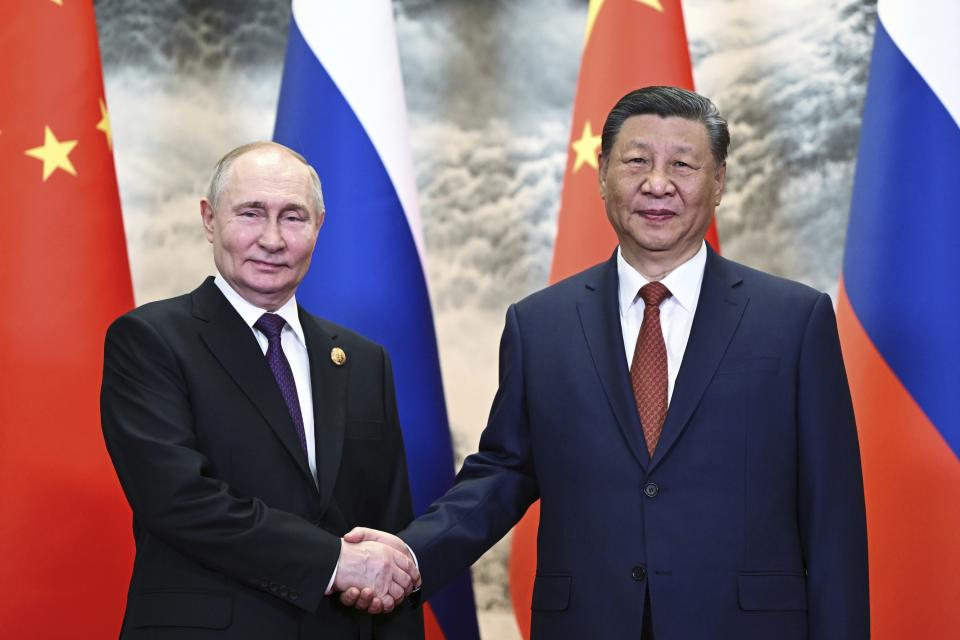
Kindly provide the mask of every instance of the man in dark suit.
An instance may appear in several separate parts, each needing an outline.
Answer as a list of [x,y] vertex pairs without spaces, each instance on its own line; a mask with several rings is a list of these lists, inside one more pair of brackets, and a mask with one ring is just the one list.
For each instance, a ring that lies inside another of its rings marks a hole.
[[[413,517],[390,362],[383,348],[344,328],[311,315],[296,304],[294,293],[307,271],[324,213],[319,178],[300,155],[276,143],[254,143],[231,151],[217,165],[208,196],[201,201],[202,220],[218,272],[190,294],[142,306],[118,319],[107,332],[101,406],[104,438],[132,510],[136,553],[121,638],[229,638],[233,639],[358,638],[423,638],[422,613],[411,606],[396,606],[420,580],[415,566],[405,555],[376,542],[346,543],[340,537],[359,523],[397,531]],[[341,605],[332,593],[360,584],[369,586],[373,612],[390,612],[377,619]]]
[[[647,87],[622,97],[604,125],[600,158],[600,192],[620,246],[608,261],[532,295],[508,309],[500,356],[500,384],[478,452],[466,460],[453,488],[400,535],[417,556],[426,598],[506,533],[537,497],[542,502],[532,606],[532,637],[541,639],[640,638],[663,640],[862,640],[869,636],[865,518],[857,436],[832,308],[828,295],[721,258],[703,240],[723,193],[729,136],[726,124],[709,99],[672,87]],[[405,549],[395,537],[362,528],[345,539],[375,539]],[[367,596],[352,589],[343,595],[344,602],[366,607]]]

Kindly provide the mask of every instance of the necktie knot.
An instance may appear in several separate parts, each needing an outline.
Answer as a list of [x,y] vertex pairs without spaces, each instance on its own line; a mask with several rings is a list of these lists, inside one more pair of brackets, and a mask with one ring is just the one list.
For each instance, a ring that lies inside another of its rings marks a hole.
[[672,295],[668,288],[660,282],[653,281],[643,286],[639,291],[639,296],[649,308],[651,306],[657,307],[666,299]]
[[270,339],[274,339],[279,337],[286,322],[283,317],[273,313],[265,313],[255,322],[254,327],[260,331]]

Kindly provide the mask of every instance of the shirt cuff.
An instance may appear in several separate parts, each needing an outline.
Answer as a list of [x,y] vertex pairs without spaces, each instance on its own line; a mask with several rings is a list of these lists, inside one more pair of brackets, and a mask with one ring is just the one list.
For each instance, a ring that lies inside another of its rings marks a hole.
[[334,584],[339,566],[339,560],[336,564],[325,591],[324,594],[326,596],[332,595],[333,591]]
[[[404,542],[404,546],[405,546],[409,554],[413,560],[417,569],[419,570],[419,563],[416,555],[410,546]],[[412,593],[418,592],[422,587],[422,575],[421,578],[421,586],[414,589]]]

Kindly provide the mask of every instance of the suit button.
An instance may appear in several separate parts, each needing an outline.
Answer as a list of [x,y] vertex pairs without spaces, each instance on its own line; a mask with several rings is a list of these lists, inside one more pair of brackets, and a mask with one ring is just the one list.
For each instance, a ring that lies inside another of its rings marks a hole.
[[296,590],[291,590],[289,593],[289,598],[291,601],[295,601],[299,599],[299,594]]
[[636,566],[632,568],[631,575],[634,580],[641,581],[645,579],[647,573],[645,567],[641,566]]
[[658,485],[654,483],[649,483],[643,488],[644,493],[647,497],[652,498],[656,497],[659,491]]
[[286,598],[288,597],[289,593],[289,589],[285,587],[280,587],[279,592],[280,596]]
[[279,586],[276,582],[273,582],[269,583],[269,590],[274,593],[278,592],[279,588]]

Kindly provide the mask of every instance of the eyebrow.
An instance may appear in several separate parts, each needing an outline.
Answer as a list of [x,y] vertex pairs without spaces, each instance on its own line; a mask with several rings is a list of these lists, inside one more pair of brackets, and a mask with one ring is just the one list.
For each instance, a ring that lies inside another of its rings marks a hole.
[[[626,143],[629,148],[649,149],[653,146],[650,144],[640,140],[631,140]],[[691,152],[695,150],[694,145],[682,144],[676,144],[671,147],[671,151],[676,152]]]
[[[237,205],[232,209],[235,211],[249,208],[265,210],[268,209],[268,205],[262,201],[247,201]],[[296,210],[302,212],[309,213],[309,209],[304,203],[295,202],[283,207],[284,211]]]

